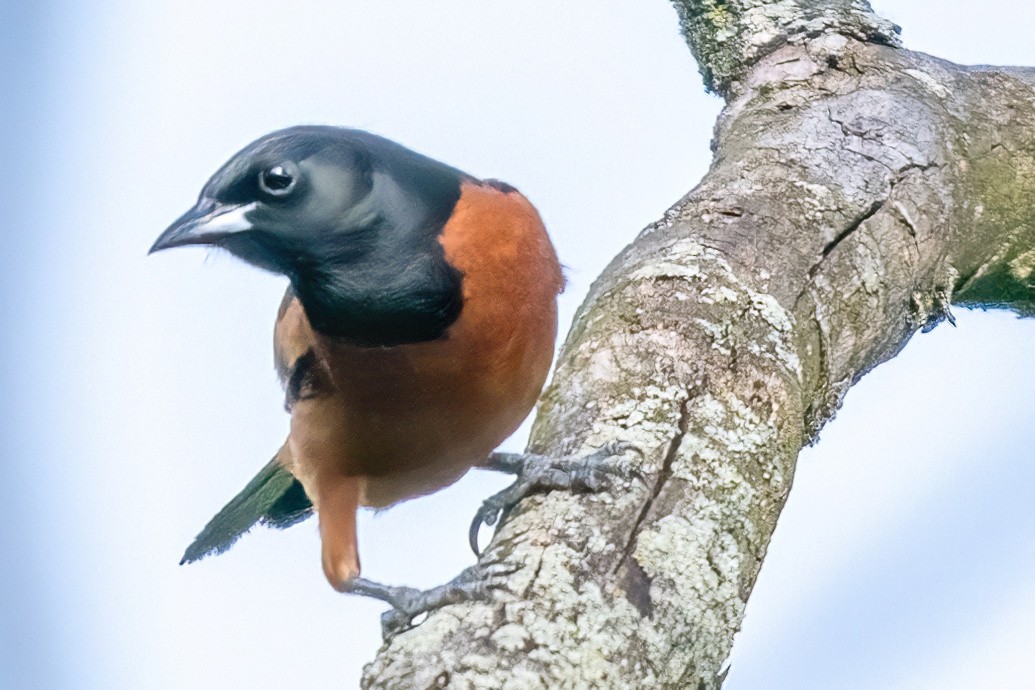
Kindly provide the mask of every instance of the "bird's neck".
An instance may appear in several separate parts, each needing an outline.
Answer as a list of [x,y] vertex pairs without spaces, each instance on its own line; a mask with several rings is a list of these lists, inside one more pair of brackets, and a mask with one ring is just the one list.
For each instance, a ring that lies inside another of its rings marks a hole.
[[361,225],[344,228],[318,247],[310,247],[308,259],[296,264],[293,285],[313,327],[319,332],[361,346],[388,346],[439,339],[456,319],[462,306],[461,273],[448,263],[439,237],[460,196],[460,182],[454,170],[423,164],[374,174],[375,214]]
[[425,253],[416,257],[372,257],[359,263],[352,262],[347,265],[325,264],[292,278],[292,284],[311,324],[317,332],[358,346],[388,346],[439,339],[457,318],[462,306],[461,275],[440,257]]

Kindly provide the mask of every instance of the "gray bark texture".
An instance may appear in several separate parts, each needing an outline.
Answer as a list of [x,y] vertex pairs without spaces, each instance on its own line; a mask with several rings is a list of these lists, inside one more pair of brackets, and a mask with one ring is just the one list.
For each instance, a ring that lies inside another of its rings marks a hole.
[[597,495],[555,492],[525,499],[499,529],[482,561],[520,564],[508,589],[492,601],[449,606],[385,645],[364,673],[364,688],[716,688],[790,485],[798,453],[834,415],[849,387],[870,369],[896,355],[914,333],[950,317],[949,305],[1008,308],[1027,316],[1035,307],[1035,69],[963,66],[899,48],[898,28],[875,16],[863,0],[676,0],[676,9],[707,86],[727,99],[714,133],[714,163],[703,181],[636,238],[596,280],[567,337],[552,384],[541,402],[530,449],[552,455],[585,453],[615,439],[629,441],[645,452],[634,476]]

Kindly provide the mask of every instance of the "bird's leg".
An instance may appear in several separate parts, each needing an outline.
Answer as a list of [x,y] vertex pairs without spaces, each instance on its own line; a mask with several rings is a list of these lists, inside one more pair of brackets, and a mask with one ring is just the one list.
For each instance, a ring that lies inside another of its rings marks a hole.
[[414,627],[413,620],[422,614],[453,604],[469,601],[489,599],[494,591],[505,588],[509,576],[518,570],[517,566],[505,562],[485,565],[478,564],[466,569],[455,578],[446,584],[424,591],[409,587],[385,585],[357,577],[349,581],[341,591],[375,598],[390,604],[394,608],[382,614],[382,634],[386,641],[398,634]]
[[496,452],[491,454],[481,467],[516,475],[516,479],[512,485],[485,500],[473,519],[469,533],[469,542],[475,554],[479,554],[478,537],[482,524],[492,526],[524,497],[537,491],[562,490],[596,492],[605,488],[608,477],[617,475],[627,477],[634,473],[628,464],[618,462],[618,458],[630,451],[643,455],[641,451],[630,443],[614,441],[585,456],[565,456],[554,458],[540,455]]

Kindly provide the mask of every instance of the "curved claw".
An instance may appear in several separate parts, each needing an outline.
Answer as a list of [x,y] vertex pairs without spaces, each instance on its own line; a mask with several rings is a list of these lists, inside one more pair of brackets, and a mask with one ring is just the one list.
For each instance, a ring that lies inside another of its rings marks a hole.
[[469,545],[476,556],[481,556],[478,541],[480,530],[485,518],[483,513],[484,509],[484,505],[479,508],[474,517],[469,528]]
[[381,617],[382,637],[386,641],[401,633],[416,627],[413,622],[415,617],[408,614],[397,609],[390,609],[382,613]]
[[476,512],[469,529],[469,543],[475,555],[480,557],[481,553],[479,546],[478,541],[481,525],[492,526],[497,522],[501,509],[493,500],[495,497],[485,500]]

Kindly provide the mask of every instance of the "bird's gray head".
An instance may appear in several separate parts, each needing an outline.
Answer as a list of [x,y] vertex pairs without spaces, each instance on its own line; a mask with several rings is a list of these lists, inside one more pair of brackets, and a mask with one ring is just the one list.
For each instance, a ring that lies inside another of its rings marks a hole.
[[185,245],[212,245],[221,247],[262,268],[291,275],[298,262],[321,259],[316,255],[332,249],[348,252],[361,249],[348,241],[349,232],[372,226],[376,221],[372,160],[356,140],[355,131],[329,127],[297,127],[268,134],[237,153],[205,183],[196,205],[172,224],[155,242],[150,252]]
[[445,260],[437,238],[456,205],[465,174],[383,138],[359,130],[318,126],[288,128],[262,137],[236,154],[207,181],[195,206],[169,226],[152,245],[150,252],[186,245],[209,245],[223,248],[254,265],[288,276],[316,329],[373,345],[438,337],[459,311],[460,276]]

